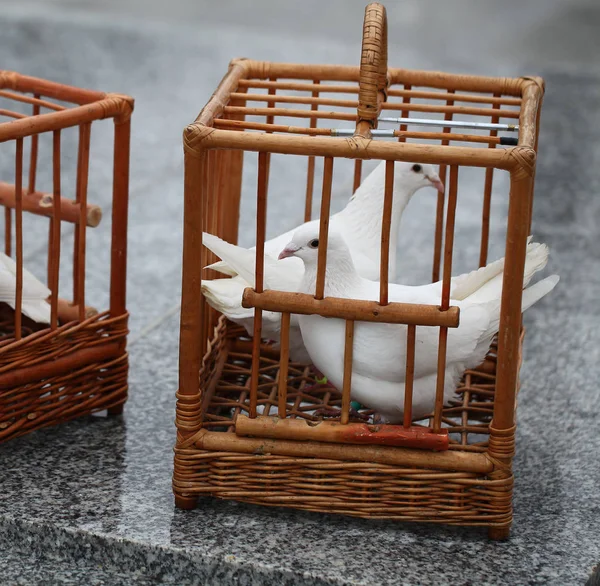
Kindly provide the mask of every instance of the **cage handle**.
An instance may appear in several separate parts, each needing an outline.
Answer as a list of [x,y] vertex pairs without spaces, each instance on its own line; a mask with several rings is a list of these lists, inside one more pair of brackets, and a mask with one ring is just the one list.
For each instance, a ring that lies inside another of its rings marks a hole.
[[369,3],[365,9],[359,81],[359,96],[357,112],[357,122],[355,135],[370,137],[370,130],[377,127],[377,120],[379,113],[379,95],[385,100],[388,83],[387,78],[387,17],[385,7],[379,3]]

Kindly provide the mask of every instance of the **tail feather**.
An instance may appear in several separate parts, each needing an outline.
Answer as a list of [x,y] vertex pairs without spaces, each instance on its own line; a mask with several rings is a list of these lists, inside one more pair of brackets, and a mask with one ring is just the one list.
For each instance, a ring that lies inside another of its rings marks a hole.
[[222,261],[218,261],[204,267],[207,269],[211,269],[224,275],[231,276],[237,276],[237,274],[226,262]]
[[[496,299],[500,299],[502,293],[503,275],[505,259],[503,258],[465,276],[463,281],[458,283],[458,294],[462,296],[456,299],[466,299],[470,301],[483,303]],[[526,288],[534,274],[544,268],[547,263],[549,252],[548,245],[528,242],[523,279],[523,287]],[[454,290],[453,297],[457,294]]]
[[255,253],[242,247],[231,244],[211,234],[205,232],[203,235],[203,244],[223,261],[252,287],[254,287],[255,280],[254,279]]

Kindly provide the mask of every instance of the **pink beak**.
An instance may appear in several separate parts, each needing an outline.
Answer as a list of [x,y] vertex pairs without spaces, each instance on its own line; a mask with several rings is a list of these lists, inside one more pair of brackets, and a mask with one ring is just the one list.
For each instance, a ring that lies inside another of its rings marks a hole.
[[440,193],[444,193],[445,192],[445,188],[439,177],[440,176],[435,175],[433,176],[427,176],[427,178],[431,183]]
[[278,257],[278,261],[279,260],[293,256],[299,249],[300,248],[293,243],[291,242],[286,245],[286,246],[281,252]]

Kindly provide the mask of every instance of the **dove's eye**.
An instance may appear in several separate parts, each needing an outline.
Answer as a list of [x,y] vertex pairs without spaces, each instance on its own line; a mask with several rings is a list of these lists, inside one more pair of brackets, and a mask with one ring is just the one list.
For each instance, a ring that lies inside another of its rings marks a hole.
[[414,164],[412,167],[412,171],[414,171],[416,173],[420,173],[422,170],[422,166],[419,164]]
[[317,248],[319,244],[319,240],[318,239],[314,239],[309,242],[309,247],[313,248],[313,249]]

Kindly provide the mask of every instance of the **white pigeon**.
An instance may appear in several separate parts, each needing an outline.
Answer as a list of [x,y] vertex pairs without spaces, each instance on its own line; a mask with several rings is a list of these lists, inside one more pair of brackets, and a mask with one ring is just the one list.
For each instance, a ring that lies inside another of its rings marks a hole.
[[[458,328],[449,328],[448,335],[444,395],[445,402],[451,398],[465,370],[476,367],[483,361],[499,325],[503,272],[503,260],[454,279],[451,294],[451,304],[460,307],[460,324]],[[353,364],[351,386],[351,398],[376,411],[383,423],[398,423],[403,420],[406,355],[406,325],[356,322],[354,331]],[[305,346],[314,364],[336,388],[343,388],[345,321],[337,318],[325,318],[318,315],[298,315],[298,321]],[[326,297],[379,300],[380,283],[365,279],[357,272],[348,246],[338,230],[330,231],[328,241],[325,292]],[[439,327],[417,327],[412,419],[419,419],[431,411],[435,403],[439,333]],[[311,294],[315,293],[319,231],[310,225],[297,230],[292,240],[281,253],[282,257],[298,257],[304,261],[305,271],[300,291]],[[440,305],[441,282],[420,286],[389,285],[389,301],[394,302]],[[545,244],[529,243],[524,274],[524,288],[533,274],[545,267],[549,251]],[[552,290],[560,279],[556,274],[523,289],[522,307],[524,311]]]
[[[23,267],[22,308],[22,313],[37,323],[50,323],[51,313],[50,305],[46,299],[51,295],[51,291],[44,285],[32,274]],[[5,254],[0,252],[0,302],[5,302],[14,310],[16,306],[16,264],[14,260]]]
[[[343,210],[330,217],[330,228],[339,230],[351,244],[351,254],[358,272],[366,278],[379,279],[381,237],[384,197],[386,162],[382,161],[369,175],[359,187]],[[203,244],[223,260],[208,267],[235,277],[228,279],[202,280],[202,292],[211,306],[221,312],[230,320],[244,326],[249,334],[253,334],[254,310],[241,307],[243,290],[255,285],[255,248],[247,249],[230,244],[211,234],[203,233]],[[394,182],[390,242],[389,279],[394,280],[396,268],[396,245],[399,226],[403,211],[416,191],[427,186],[433,186],[443,192],[444,188],[437,174],[431,165],[396,162],[394,166]],[[285,291],[298,291],[304,271],[303,263],[297,258],[278,260],[278,254],[299,228],[295,228],[265,243],[264,288]],[[294,315],[291,321],[290,354],[292,360],[305,363],[309,361]],[[281,317],[279,313],[263,312],[262,337],[278,342]],[[319,220],[314,220],[301,226],[310,226],[318,230]]]

